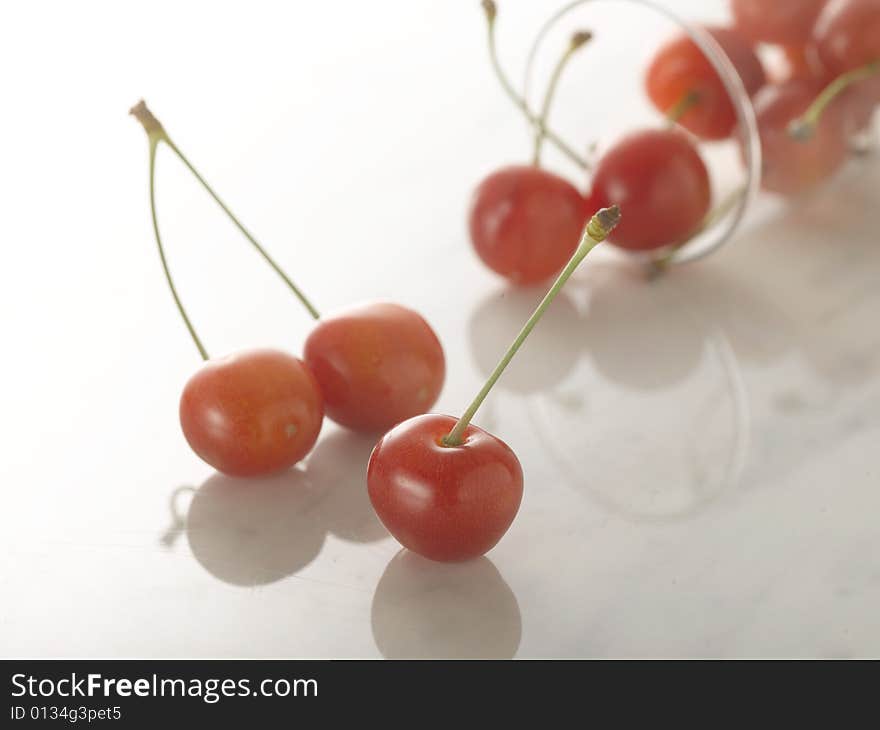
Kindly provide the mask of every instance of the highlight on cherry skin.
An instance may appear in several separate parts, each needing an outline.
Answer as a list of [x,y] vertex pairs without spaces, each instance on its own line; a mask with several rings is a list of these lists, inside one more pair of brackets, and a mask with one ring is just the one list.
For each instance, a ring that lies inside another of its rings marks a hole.
[[546,295],[503,356],[483,387],[460,418],[435,414],[420,415],[399,424],[385,435],[373,449],[367,471],[368,494],[378,517],[393,536],[405,547],[427,558],[439,561],[462,561],[478,557],[494,547],[511,525],[519,509],[523,492],[523,470],[515,454],[502,440],[472,424],[471,420],[518,350],[579,264],[594,247],[603,241],[620,220],[620,210],[615,206],[598,212],[589,222],[574,253]]
[[428,323],[418,313],[397,304],[378,302],[350,307],[338,313],[322,316],[307,338],[304,347],[304,359],[314,375],[323,394],[327,416],[344,427],[361,432],[373,433],[385,431],[400,422],[429,410],[439,397],[445,378],[445,360],[441,343]]

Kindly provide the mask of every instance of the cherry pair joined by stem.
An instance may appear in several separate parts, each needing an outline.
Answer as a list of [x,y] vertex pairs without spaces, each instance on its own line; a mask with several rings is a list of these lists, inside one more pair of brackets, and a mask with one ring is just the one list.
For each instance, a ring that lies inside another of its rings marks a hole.
[[[180,421],[186,439],[198,456],[220,471],[233,476],[257,476],[287,469],[308,454],[318,437],[324,413],[342,425],[359,431],[380,432],[411,416],[427,411],[437,400],[445,377],[445,360],[440,342],[426,321],[414,311],[395,304],[375,303],[360,305],[324,318],[222,201],[172,141],[142,101],[131,110],[148,133],[149,147],[151,216],[161,261],[173,298],[205,365],[186,383],[180,403]],[[158,227],[155,205],[155,159],[159,142],[169,146],[318,322],[306,340],[304,361],[278,351],[253,350],[211,361],[183,306],[170,273]]]
[[520,506],[523,490],[523,472],[517,457],[507,444],[471,423],[472,418],[519,348],[582,260],[618,224],[620,212],[614,207],[598,211],[587,226],[573,256],[460,419],[438,414],[421,415],[399,424],[380,440],[371,454],[367,472],[368,493],[377,515],[392,535],[407,548],[430,559],[441,561],[460,561],[478,557],[492,548],[509,528]]

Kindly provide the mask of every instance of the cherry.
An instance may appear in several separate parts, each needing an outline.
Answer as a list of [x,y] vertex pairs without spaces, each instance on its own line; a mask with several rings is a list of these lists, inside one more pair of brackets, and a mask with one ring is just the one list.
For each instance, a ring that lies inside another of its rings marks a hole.
[[626,216],[608,240],[620,248],[636,251],[646,251],[683,243],[699,229],[710,207],[711,197],[709,174],[695,146],[686,135],[676,130],[658,129],[633,132],[619,141],[600,160],[593,177],[589,205],[603,207],[617,203]]
[[385,431],[400,422],[430,409],[439,396],[445,378],[445,364],[443,350],[437,337],[425,320],[412,310],[393,303],[371,303],[349,308],[337,314],[323,317],[307,338],[304,347],[304,359],[316,377],[324,397],[327,416],[343,426],[361,432]]
[[[664,114],[671,112],[676,122],[701,138],[712,140],[724,139],[730,136],[737,123],[735,107],[722,80],[709,59],[691,38],[681,34],[665,44],[656,54],[647,71],[645,79],[646,91],[653,104]],[[727,55],[740,77],[747,94],[752,95],[766,83],[766,76],[760,61],[749,43],[733,29],[711,27],[706,29]]]
[[843,118],[842,126],[844,135],[850,137],[865,130],[871,121],[875,107],[880,100],[880,0],[831,0],[823,9],[816,22],[813,34],[813,48],[823,68],[821,79],[825,86],[800,119],[792,125],[792,133],[803,140],[812,136],[819,121],[829,110]]
[[819,58],[830,76],[836,76],[874,65],[874,77],[859,84],[860,92],[869,96],[873,103],[880,101],[880,77],[876,73],[876,65],[880,60],[880,0],[830,0],[816,22],[813,38]]
[[284,352],[259,348],[209,360],[186,383],[180,401],[180,422],[187,441],[195,453],[220,472],[232,476],[253,476],[270,474],[286,470],[308,454],[317,440],[323,421],[323,400],[315,378],[302,361]]
[[794,45],[806,43],[810,38],[815,21],[827,0],[731,0],[731,9],[737,31],[750,41],[782,45]]
[[816,22],[813,37],[819,56],[824,66],[830,73],[837,75],[880,59],[880,0],[830,0]]
[[842,106],[836,105],[829,108],[815,124],[809,133],[799,140],[790,134],[790,128],[810,107],[822,87],[816,80],[796,79],[784,83],[766,87],[753,99],[763,153],[762,185],[766,190],[786,195],[793,195],[809,190],[832,175],[842,166],[848,155],[847,139]]
[[179,312],[205,364],[187,382],[182,393],[179,410],[181,426],[187,441],[195,453],[220,472],[232,476],[263,476],[288,469],[305,456],[315,444],[323,422],[323,400],[316,380],[303,362],[285,353],[273,350],[252,350],[212,360],[200,340],[179,297],[167,261],[158,225],[155,201],[155,163],[158,144],[161,140],[173,146],[158,121],[142,102],[131,110],[147,131],[149,144],[149,184],[151,215],[156,243],[167,282]]
[[469,217],[470,236],[477,254],[488,267],[517,284],[532,284],[546,279],[560,270],[576,248],[586,215],[583,198],[575,187],[559,176],[533,166],[509,166],[493,173],[481,182],[473,196]]
[[442,442],[456,424],[456,418],[447,415],[425,414],[408,420],[387,433],[377,445],[370,459],[368,473],[369,496],[381,521],[400,543],[414,552],[436,561],[459,561],[478,557],[494,547],[510,526],[520,506],[523,489],[523,474],[519,461],[509,446],[493,435],[473,425],[468,425],[462,444],[452,448]]
[[183,308],[171,278],[158,232],[153,191],[156,148],[161,141],[170,147],[255,249],[276,272],[317,322],[307,341],[305,358],[323,392],[329,416],[342,425],[353,429],[373,432],[386,429],[404,419],[429,409],[437,399],[444,379],[445,366],[442,348],[434,332],[420,315],[399,305],[387,304],[360,305],[323,319],[315,307],[232,212],[168,136],[161,124],[142,101],[130,111],[143,125],[150,141],[150,185],[154,228],[166,277],[179,310],[203,359],[208,357]]
[[824,76],[824,70],[819,62],[812,45],[790,45],[782,47],[784,64],[782,70],[776,74],[774,80],[780,82],[796,78],[815,78]]
[[548,307],[585,256],[607,236],[620,219],[617,207],[599,211],[590,221],[573,256],[460,419],[436,414],[417,416],[398,425],[380,440],[371,454],[367,472],[368,493],[377,515],[392,535],[413,552],[437,561],[460,561],[475,558],[490,550],[507,531],[520,506],[523,488],[523,472],[517,457],[503,441],[472,424],[471,420],[489,392]]

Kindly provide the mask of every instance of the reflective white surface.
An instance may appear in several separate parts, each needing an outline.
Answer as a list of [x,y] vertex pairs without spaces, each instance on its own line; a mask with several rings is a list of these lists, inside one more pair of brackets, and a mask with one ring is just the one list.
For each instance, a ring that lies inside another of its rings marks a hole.
[[[19,72],[4,82],[4,258],[0,302],[4,339],[0,471],[6,504],[0,512],[0,654],[7,656],[256,656],[301,657],[496,656],[875,656],[880,654],[880,286],[878,157],[855,160],[837,182],[810,200],[753,211],[750,227],[716,256],[649,284],[608,255],[586,261],[476,419],[513,446],[527,474],[523,507],[509,534],[486,558],[463,566],[436,565],[402,552],[376,521],[364,492],[363,470],[372,442],[328,425],[308,462],[280,478],[244,484],[215,474],[189,451],[176,423],[179,391],[199,361],[164,286],[148,221],[145,137],[125,111],[143,94],[175,140],[323,310],[368,298],[391,298],[419,310],[432,322],[447,350],[448,381],[437,410],[455,414],[465,406],[542,292],[509,292],[472,256],[463,221],[470,189],[491,168],[529,156],[529,139],[489,73],[477,2],[323,3],[210,5],[63,4],[4,8],[0,22],[0,61]],[[310,324],[302,310],[165,149],[159,158],[159,216],[182,295],[211,353],[267,344],[298,351]],[[603,138],[646,120],[635,57],[617,107],[598,116],[579,105],[577,87],[591,76],[588,60],[560,90],[559,125],[571,136]],[[513,65],[542,12],[537,4],[504,0],[503,51]],[[705,3],[670,2],[684,13]]]

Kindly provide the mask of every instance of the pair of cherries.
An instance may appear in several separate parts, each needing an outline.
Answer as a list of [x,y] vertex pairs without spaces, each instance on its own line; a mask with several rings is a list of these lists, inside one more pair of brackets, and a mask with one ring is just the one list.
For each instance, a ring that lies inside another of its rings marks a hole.
[[[430,408],[438,399],[446,373],[443,349],[433,330],[418,313],[394,303],[361,304],[324,318],[233,214],[165,132],[164,128],[141,100],[131,111],[149,134],[150,198],[154,231],[167,280],[182,317],[205,363],[185,384],[178,409],[183,433],[194,452],[218,471],[231,476],[246,477],[268,475],[288,469],[305,457],[316,443],[325,414],[341,425],[359,432],[377,433]],[[155,161],[158,144],[164,143],[176,154],[262,256],[273,267],[317,322],[304,344],[303,360],[274,349],[250,350],[210,359],[180,301],[166,260],[155,211]]]
[[[395,304],[367,304],[324,318],[233,214],[168,136],[164,128],[142,101],[131,110],[148,134],[151,217],[160,257],[171,294],[205,364],[185,384],[178,409],[183,433],[194,452],[217,470],[231,476],[262,476],[286,470],[305,457],[317,442],[325,413],[340,425],[360,432],[375,433],[391,429],[378,443],[371,456],[367,473],[368,491],[375,510],[390,532],[406,547],[435,560],[463,560],[481,555],[495,545],[511,524],[522,498],[522,470],[512,450],[501,440],[471,424],[472,417],[519,347],[582,259],[618,223],[617,209],[600,211],[585,230],[578,250],[462,418],[424,414],[437,400],[446,374],[442,345],[426,321],[415,312]],[[172,150],[318,321],[305,343],[303,359],[272,349],[251,350],[210,359],[182,304],[169,269],[158,225],[155,202],[155,158],[160,142]]]
[[[692,39],[682,34],[659,49],[646,71],[645,86],[650,100],[673,123],[666,128],[648,129],[627,134],[603,155],[592,174],[590,191],[584,196],[571,182],[534,164],[505,167],[487,176],[475,191],[469,217],[470,237],[478,255],[488,267],[517,284],[533,284],[557,272],[570,254],[586,215],[595,208],[617,202],[627,215],[609,241],[624,250],[657,252],[680,246],[701,230],[710,215],[711,189],[708,171],[696,146],[696,140],[721,141],[737,134],[737,116],[733,102],[713,65]],[[880,0],[834,0],[828,2],[732,0],[735,28],[705,28],[731,61],[755,107],[765,159],[762,181],[764,189],[790,195],[804,191],[834,172],[846,158],[848,138],[867,125],[877,99],[876,89],[863,79],[873,75],[880,52]],[[503,72],[495,50],[494,30],[497,8],[492,0],[483,0],[489,29],[490,57],[503,88],[535,126],[537,137],[558,140],[547,128],[546,114],[561,67],[589,34],[577,33],[550,80],[541,115],[534,115]],[[823,74],[806,77],[803,69],[788,83],[769,85],[754,43],[783,43],[791,56],[820,58]],[[800,116],[810,120],[810,109],[827,112],[797,135],[793,128]],[[564,145],[562,151],[586,168]]]
[[785,195],[793,195],[809,191],[830,178],[843,166],[850,153],[850,140],[868,127],[880,97],[880,0],[775,0],[771,4],[754,0],[731,0],[736,29],[753,42],[775,44],[783,48],[790,63],[786,77],[762,90],[753,100],[762,144],[764,164],[762,183],[764,189]]

